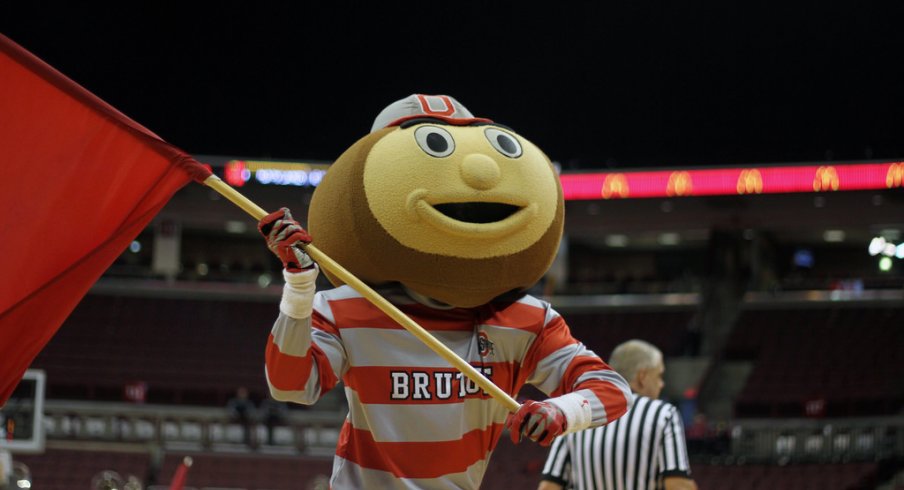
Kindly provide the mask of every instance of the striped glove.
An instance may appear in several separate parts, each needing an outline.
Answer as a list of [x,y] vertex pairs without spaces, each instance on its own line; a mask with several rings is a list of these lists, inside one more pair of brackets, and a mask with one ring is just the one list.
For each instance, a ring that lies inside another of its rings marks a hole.
[[566,417],[562,410],[552,403],[527,400],[515,413],[509,414],[505,426],[510,432],[510,436],[513,443],[519,443],[523,435],[543,446],[549,446],[555,437],[565,432],[566,428]]
[[282,262],[287,272],[296,273],[310,268],[314,265],[312,260],[299,245],[311,244],[312,238],[291,215],[290,210],[285,207],[262,218],[258,224],[258,228],[262,235],[266,238],[268,247]]

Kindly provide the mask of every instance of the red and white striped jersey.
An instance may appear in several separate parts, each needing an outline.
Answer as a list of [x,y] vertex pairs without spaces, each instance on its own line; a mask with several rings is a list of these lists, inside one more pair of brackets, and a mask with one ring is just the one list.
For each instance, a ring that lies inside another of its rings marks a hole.
[[[315,293],[312,316],[295,319],[281,312],[272,330],[266,353],[266,376],[274,398],[311,405],[342,380],[350,409],[335,454],[331,488],[430,489],[478,489],[492,452],[502,432],[508,411],[406,330],[348,286]],[[575,392],[587,399],[592,408],[592,427],[609,423],[625,413],[631,398],[628,384],[600,358],[572,337],[566,323],[547,303],[527,295],[513,302],[492,303],[476,308],[435,308],[420,304],[399,289],[383,293],[385,297],[463,359],[471,364],[513,397],[526,382],[551,396]]]

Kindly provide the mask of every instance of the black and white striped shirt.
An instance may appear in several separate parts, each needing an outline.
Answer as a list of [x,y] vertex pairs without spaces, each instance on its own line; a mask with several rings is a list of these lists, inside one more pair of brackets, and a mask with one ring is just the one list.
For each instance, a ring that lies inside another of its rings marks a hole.
[[573,433],[557,438],[552,445],[543,470],[542,478],[576,490],[651,490],[663,488],[663,478],[667,476],[691,476],[681,416],[675,406],[663,401],[640,396],[636,396],[633,407],[623,416],[611,424]]

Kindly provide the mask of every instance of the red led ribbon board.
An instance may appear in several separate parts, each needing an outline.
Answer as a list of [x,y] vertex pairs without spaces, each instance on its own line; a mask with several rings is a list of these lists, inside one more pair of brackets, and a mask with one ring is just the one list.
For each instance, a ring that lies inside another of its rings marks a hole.
[[847,164],[812,166],[780,166],[650,171],[562,174],[560,178],[566,200],[580,200],[704,196],[847,191],[904,188],[904,162]]

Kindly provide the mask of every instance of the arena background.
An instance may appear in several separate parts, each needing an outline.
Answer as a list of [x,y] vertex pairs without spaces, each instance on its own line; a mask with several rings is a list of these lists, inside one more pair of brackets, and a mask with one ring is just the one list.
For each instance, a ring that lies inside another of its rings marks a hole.
[[[534,293],[548,297],[581,339],[604,357],[618,341],[638,336],[658,344],[667,355],[666,397],[685,413],[694,475],[701,488],[901,488],[904,445],[902,360],[904,313],[904,264],[900,255],[904,214],[901,178],[887,163],[902,161],[900,9],[838,4],[765,7],[695,4],[604,7],[586,3],[529,9],[519,5],[316,7],[230,3],[208,6],[31,3],[4,6],[0,31],[148,128],[212,166],[222,176],[245,169],[242,192],[269,210],[286,204],[302,217],[319,171],[365,132],[381,107],[412,92],[449,93],[476,113],[510,126],[542,147],[567,176],[586,175],[599,194],[567,201],[566,240],[558,261]],[[223,408],[238,386],[247,386],[257,403],[267,396],[262,371],[263,346],[279,301],[278,267],[244,214],[194,183],[180,192],[98,282],[32,365],[46,373],[45,449],[12,454],[29,468],[34,489],[87,488],[105,469],[165,488],[185,455],[193,457],[188,486],[257,489],[317,488],[326,474],[345,402],[334,395],[313,408],[292,408],[268,445],[264,423],[256,425],[250,447]],[[604,177],[663,171],[679,180],[703,170],[812,168],[812,188],[792,193],[758,193],[755,177],[723,195],[700,196],[693,179],[640,198]],[[502,439],[483,488],[532,488],[546,451],[530,444],[514,447]],[[871,188],[850,190],[838,174],[851,165],[882,165],[888,171]]]

